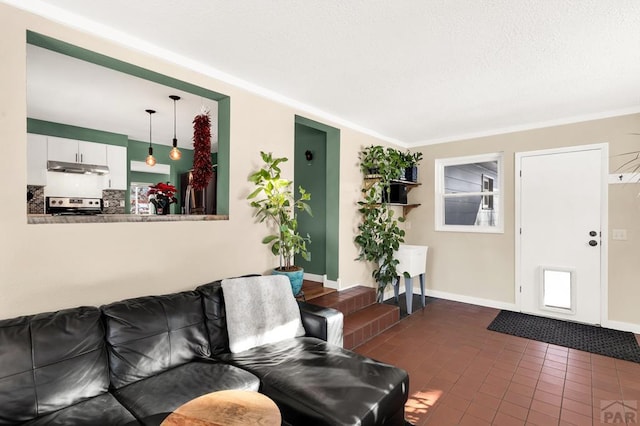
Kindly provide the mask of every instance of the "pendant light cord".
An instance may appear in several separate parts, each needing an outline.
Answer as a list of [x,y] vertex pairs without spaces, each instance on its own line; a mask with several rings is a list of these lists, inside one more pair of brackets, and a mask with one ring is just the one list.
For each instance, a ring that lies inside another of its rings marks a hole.
[[149,112],[149,119],[150,123],[149,128],[149,146],[152,147],[152,114],[153,113]]

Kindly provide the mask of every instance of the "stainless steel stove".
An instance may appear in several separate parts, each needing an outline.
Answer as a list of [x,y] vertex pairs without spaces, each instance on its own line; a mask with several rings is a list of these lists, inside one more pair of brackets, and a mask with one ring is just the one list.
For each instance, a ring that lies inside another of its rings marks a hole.
[[45,204],[45,211],[47,214],[58,215],[93,215],[102,213],[103,204],[103,200],[99,198],[67,197],[46,197]]

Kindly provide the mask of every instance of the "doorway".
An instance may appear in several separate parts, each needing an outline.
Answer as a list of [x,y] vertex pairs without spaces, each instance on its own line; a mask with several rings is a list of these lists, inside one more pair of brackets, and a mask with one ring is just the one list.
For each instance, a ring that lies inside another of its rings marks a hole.
[[602,318],[606,318],[607,194],[608,144],[594,145],[519,153],[515,157],[516,183],[516,305],[525,313],[590,324],[601,324]]
[[305,269],[305,279],[322,282],[325,287],[339,288],[338,276],[339,248],[338,232],[339,204],[340,130],[303,117],[295,116],[294,179],[295,192],[300,185],[311,194],[310,206],[313,213],[313,217],[303,214],[298,216],[299,231],[303,235],[309,234],[311,241],[310,250],[312,260],[306,261],[300,256],[296,256],[295,263]]

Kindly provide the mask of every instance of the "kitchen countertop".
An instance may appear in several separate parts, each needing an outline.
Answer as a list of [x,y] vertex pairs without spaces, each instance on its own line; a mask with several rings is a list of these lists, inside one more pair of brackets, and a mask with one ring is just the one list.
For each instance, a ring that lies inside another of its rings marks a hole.
[[27,214],[27,220],[28,224],[48,224],[71,223],[116,223],[129,222],[133,223],[138,222],[164,222],[187,221],[205,221],[226,220],[230,219],[228,215],[179,215],[175,214],[163,215],[144,215],[122,214],[77,215],[69,215],[55,216],[48,214]]

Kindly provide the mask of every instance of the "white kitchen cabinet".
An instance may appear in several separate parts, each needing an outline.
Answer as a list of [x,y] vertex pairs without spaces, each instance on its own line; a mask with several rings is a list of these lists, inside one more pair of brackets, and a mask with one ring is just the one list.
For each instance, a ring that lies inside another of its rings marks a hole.
[[79,141],[79,147],[78,151],[80,155],[80,162],[87,164],[103,165],[107,165],[107,145],[93,142]]
[[47,141],[48,149],[48,160],[53,161],[59,161],[73,163],[79,162],[78,153],[78,141],[70,139],[49,136]]
[[32,185],[45,186],[47,182],[47,136],[43,135],[29,133],[27,136],[27,184]]
[[126,190],[127,188],[127,148],[123,146],[107,145],[107,164],[109,168],[109,174],[104,175],[105,181],[105,189]]
[[48,160],[75,163],[79,163],[101,165],[107,165],[107,154],[106,145],[103,144],[49,136],[48,139]]

